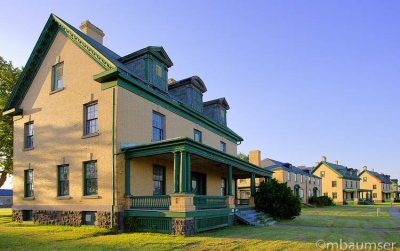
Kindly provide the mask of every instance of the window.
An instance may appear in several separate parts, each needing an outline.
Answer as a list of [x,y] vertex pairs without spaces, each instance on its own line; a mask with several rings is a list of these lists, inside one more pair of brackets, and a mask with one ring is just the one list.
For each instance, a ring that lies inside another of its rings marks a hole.
[[34,196],[33,185],[33,170],[25,170],[24,173],[24,182],[25,180],[24,189],[24,197],[27,198],[32,197]]
[[332,181],[332,187],[337,187],[337,181]]
[[194,129],[194,141],[201,143],[202,141],[202,132],[198,130]]
[[61,165],[59,166],[58,167],[58,196],[64,196],[69,195],[69,166],[67,165]]
[[373,193],[373,198],[377,198],[377,193]]
[[152,119],[152,141],[160,141],[165,139],[165,116],[159,113],[155,112],[153,112]]
[[358,182],[355,182],[355,187],[358,188]]
[[317,179],[317,183],[319,187],[320,184],[320,179]]
[[367,177],[363,177],[363,182],[367,182]]
[[84,163],[84,195],[97,195],[98,191],[98,185],[97,178],[98,180],[97,171],[97,162],[95,161],[92,161]]
[[335,199],[337,199],[337,193],[335,192],[332,193],[332,198]]
[[320,174],[321,177],[325,177],[325,171],[321,171]]
[[303,183],[304,179],[303,175],[301,175],[301,183]]
[[85,118],[84,125],[84,135],[89,135],[98,133],[98,104],[97,102],[95,103],[86,104],[84,107],[85,111],[85,113],[84,120]]
[[310,185],[311,183],[311,177],[308,177],[308,181]]
[[246,179],[239,179],[239,182],[242,183],[246,182]]
[[96,216],[95,212],[89,212],[86,211],[82,212],[82,218],[83,216],[82,222],[83,220],[83,225],[95,225],[96,217]]
[[373,189],[377,189],[377,185],[373,185]]
[[221,196],[226,196],[226,180],[225,178],[221,178]]
[[32,210],[22,210],[23,221],[32,221]]
[[224,152],[226,152],[226,143],[221,141],[220,144],[220,150]]
[[165,195],[165,167],[161,166],[155,166],[157,165],[153,166],[153,195]]
[[156,75],[159,77],[163,76],[162,75],[162,70],[161,66],[157,65],[156,66]]
[[34,128],[34,126],[33,122],[27,122],[29,123],[25,123],[25,141],[24,148],[27,149],[32,149],[33,147]]
[[52,86],[51,91],[55,91],[60,90],[63,88],[63,63],[61,63],[54,66],[53,67],[53,73]]
[[297,175],[298,174],[294,173],[294,181],[297,182]]
[[287,181],[290,181],[291,179],[291,173],[289,172],[287,172]]
[[304,198],[304,190],[302,189],[300,189],[300,198]]
[[191,175],[192,187],[192,193],[194,193],[196,195],[206,195],[206,175],[204,174],[194,172],[193,171]]
[[313,183],[315,186],[316,181],[314,177],[313,179]]

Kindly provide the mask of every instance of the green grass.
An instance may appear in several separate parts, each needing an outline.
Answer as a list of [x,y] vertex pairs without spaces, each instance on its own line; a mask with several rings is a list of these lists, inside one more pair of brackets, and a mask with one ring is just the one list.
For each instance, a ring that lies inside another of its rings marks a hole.
[[[354,241],[360,242],[365,241],[385,241],[390,242],[398,240],[399,233],[386,233],[382,232],[376,233],[357,231],[342,231],[330,229],[325,230],[315,229],[293,229],[282,226],[266,227],[235,226],[225,229],[202,233],[192,237],[175,236],[166,234],[138,233],[121,233],[114,236],[111,231],[95,227],[75,227],[44,225],[39,225],[31,223],[19,223],[11,222],[11,209],[0,209],[0,250],[77,250],[179,250],[316,250],[314,243],[318,240],[335,241],[342,239],[347,242]],[[350,212],[340,207],[334,207],[334,209],[319,209],[319,215],[329,215],[335,211],[340,212],[338,218]],[[312,211],[305,210],[306,215]],[[366,214],[371,213],[366,209]]]
[[[321,208],[304,208],[302,211],[301,216],[292,221],[286,221],[280,222],[281,224],[307,226],[316,226],[339,227],[362,228],[377,228],[400,229],[400,221],[393,219],[388,213],[390,206],[391,205],[365,206],[337,206]],[[377,208],[380,208],[379,216],[377,216]]]

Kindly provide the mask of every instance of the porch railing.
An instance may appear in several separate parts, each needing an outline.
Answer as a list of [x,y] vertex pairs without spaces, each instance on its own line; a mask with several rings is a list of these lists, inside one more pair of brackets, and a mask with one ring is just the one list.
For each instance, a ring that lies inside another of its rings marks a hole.
[[240,205],[249,205],[250,201],[250,199],[237,199],[237,204]]
[[132,196],[131,199],[131,208],[136,209],[134,208],[141,209],[165,209],[165,210],[169,209],[170,203],[170,196],[166,195],[155,195],[153,196]]
[[224,196],[212,196],[200,195],[196,195],[194,198],[194,204],[197,210],[198,209],[209,209],[226,208],[226,197]]

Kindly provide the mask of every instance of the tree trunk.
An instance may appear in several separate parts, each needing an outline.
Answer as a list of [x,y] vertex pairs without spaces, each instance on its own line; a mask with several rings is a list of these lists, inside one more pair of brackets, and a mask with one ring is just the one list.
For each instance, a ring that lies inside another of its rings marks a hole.
[[0,188],[3,186],[7,178],[7,173],[3,171],[1,174],[0,179]]

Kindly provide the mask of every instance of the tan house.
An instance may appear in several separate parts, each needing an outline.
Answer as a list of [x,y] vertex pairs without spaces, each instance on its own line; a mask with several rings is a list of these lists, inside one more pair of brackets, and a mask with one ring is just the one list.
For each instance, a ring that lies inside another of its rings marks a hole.
[[[266,170],[273,172],[272,178],[275,178],[278,182],[285,183],[292,189],[293,193],[301,199],[302,203],[308,203],[309,198],[315,196],[321,196],[321,179],[318,177],[312,174],[307,170],[304,170],[294,166],[289,163],[285,163],[268,158],[261,160],[261,152],[258,150],[254,150],[249,153],[249,161],[254,164]],[[239,180],[238,187],[238,199],[242,205],[247,203],[246,199],[250,193],[250,181],[247,179]],[[263,179],[256,179],[256,187],[257,187]]]
[[392,186],[391,190],[392,188],[393,194],[393,200],[399,202],[400,202],[400,189],[398,183],[398,179],[391,179]]
[[339,165],[338,160],[334,163],[327,162],[326,158],[327,157],[323,156],[321,161],[313,168],[312,173],[322,179],[322,187],[323,195],[331,197],[336,204],[356,204],[359,202],[359,198],[363,200],[370,199],[371,195],[371,190],[367,189],[362,189],[360,186],[360,179],[358,176],[358,171],[355,169],[349,168],[343,165]]
[[103,45],[104,32],[88,21],[82,23],[79,30],[52,14],[49,18],[2,114],[14,117],[14,190],[13,221],[31,220],[41,223],[73,225],[95,225],[105,227],[122,227],[124,221],[137,224],[141,230],[190,235],[197,232],[230,225],[233,221],[235,179],[269,177],[272,173],[237,157],[237,144],[244,139],[228,128],[226,116],[229,106],[225,98],[203,102],[203,93],[208,90],[202,80],[196,76],[177,81],[168,81],[168,70],[173,64],[163,48],[151,46],[121,57]]
[[394,199],[394,191],[392,187],[392,182],[390,178],[390,175],[386,175],[382,173],[378,173],[372,170],[368,170],[368,169],[365,165],[362,172],[359,175],[361,182],[361,188],[366,189],[372,190],[372,197],[374,201],[381,201],[379,202],[391,201],[391,199]]

